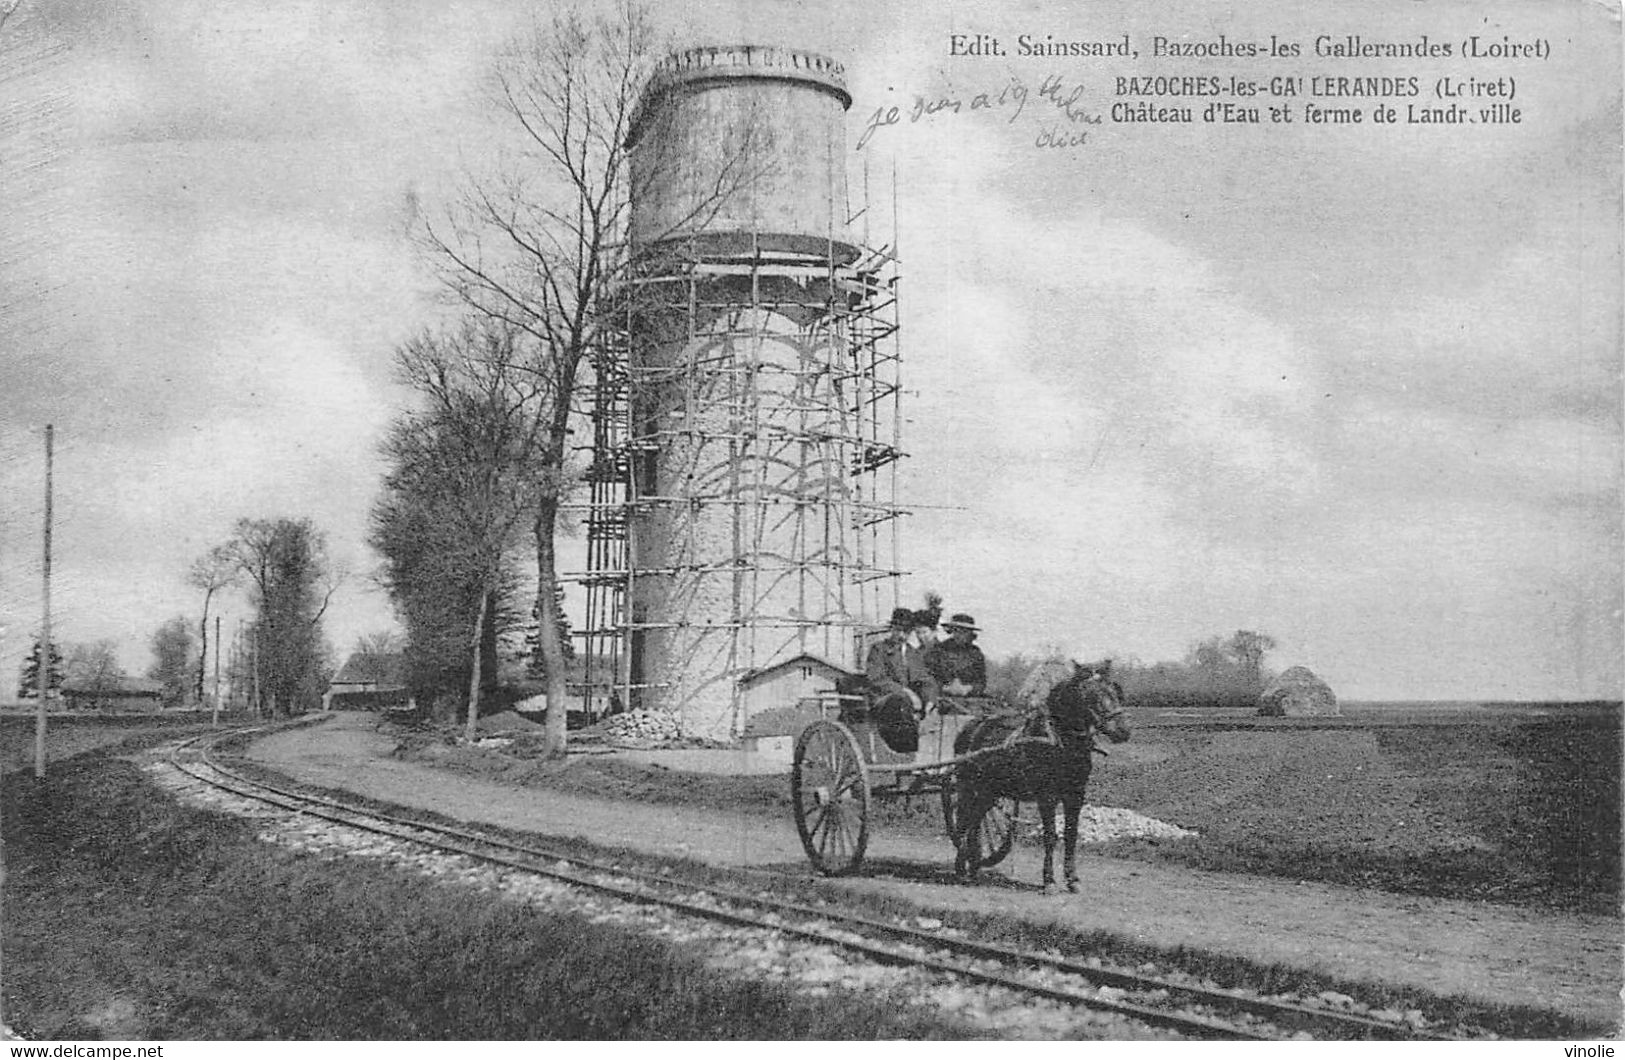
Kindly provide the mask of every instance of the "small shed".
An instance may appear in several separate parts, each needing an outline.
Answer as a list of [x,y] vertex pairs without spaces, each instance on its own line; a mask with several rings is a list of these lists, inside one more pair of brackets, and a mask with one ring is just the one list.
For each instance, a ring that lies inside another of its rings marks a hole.
[[808,713],[799,705],[833,693],[839,680],[854,676],[853,671],[815,655],[804,653],[746,673],[738,681],[741,700],[741,716],[745,719],[743,734],[747,745],[766,751],[782,743],[788,746],[806,723],[819,715],[815,706]]
[[330,683],[324,698],[324,710],[377,710],[406,705],[409,697],[405,654],[356,652],[351,654]]

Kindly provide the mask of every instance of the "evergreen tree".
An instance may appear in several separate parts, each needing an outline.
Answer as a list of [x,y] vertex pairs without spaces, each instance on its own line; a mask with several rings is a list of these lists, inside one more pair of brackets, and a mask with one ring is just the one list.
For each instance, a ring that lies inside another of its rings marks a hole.
[[[40,641],[36,638],[31,650],[21,670],[18,697],[24,699],[38,698],[41,651]],[[57,644],[53,643],[50,650],[50,664],[48,673],[49,691],[59,691],[63,683],[64,667],[64,658]]]

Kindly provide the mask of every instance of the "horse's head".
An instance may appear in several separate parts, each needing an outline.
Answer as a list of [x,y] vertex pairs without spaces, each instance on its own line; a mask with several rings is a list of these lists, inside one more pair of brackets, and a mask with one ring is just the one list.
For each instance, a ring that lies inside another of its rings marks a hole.
[[1066,695],[1072,716],[1069,720],[1074,728],[1081,729],[1085,727],[1102,734],[1116,744],[1129,740],[1130,732],[1124,707],[1122,687],[1111,677],[1111,660],[1101,662],[1085,664],[1073,663],[1073,676],[1062,686],[1069,690]]

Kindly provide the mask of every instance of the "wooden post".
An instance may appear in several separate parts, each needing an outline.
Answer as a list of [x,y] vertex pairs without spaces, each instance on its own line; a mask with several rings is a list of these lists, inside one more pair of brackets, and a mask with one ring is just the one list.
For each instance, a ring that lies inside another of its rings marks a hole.
[[45,502],[44,525],[42,629],[38,678],[38,702],[36,720],[35,759],[35,777],[42,780],[46,774],[46,754],[47,704],[50,682],[52,648],[51,633],[51,553],[52,531],[52,491],[54,428],[49,423],[45,429]]
[[215,644],[212,724],[217,728],[220,709],[220,656],[222,643],[221,638],[221,617],[217,613],[215,624]]

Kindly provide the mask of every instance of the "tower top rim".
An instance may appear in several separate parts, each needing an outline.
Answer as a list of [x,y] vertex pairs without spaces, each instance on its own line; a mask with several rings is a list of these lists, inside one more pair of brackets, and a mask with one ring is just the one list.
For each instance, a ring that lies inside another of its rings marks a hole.
[[845,110],[850,108],[853,99],[846,86],[844,66],[830,57],[812,51],[778,46],[740,43],[702,45],[673,52],[657,63],[640,97],[629,125],[627,144],[636,143],[644,123],[667,95],[678,89],[734,80],[771,80],[801,82],[834,96]]

